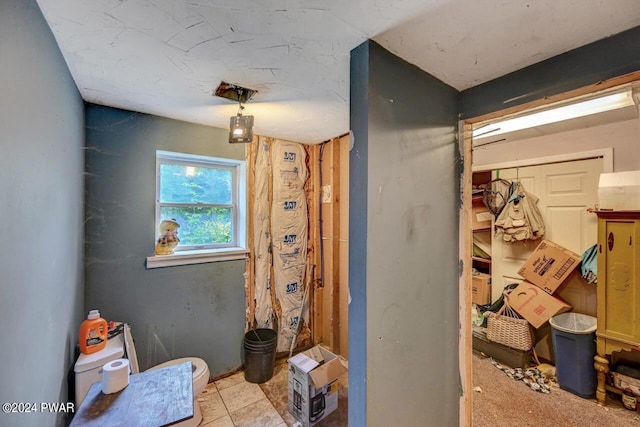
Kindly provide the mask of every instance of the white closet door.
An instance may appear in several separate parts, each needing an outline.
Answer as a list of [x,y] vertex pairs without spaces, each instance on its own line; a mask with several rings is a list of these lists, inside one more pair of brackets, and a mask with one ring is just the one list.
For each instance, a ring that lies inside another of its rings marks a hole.
[[[597,217],[587,212],[587,208],[594,207],[597,202],[597,195],[599,176],[603,169],[603,158],[591,159],[492,171],[492,177],[496,178],[499,171],[499,177],[512,181],[519,179],[526,190],[539,198],[538,205],[543,217],[546,228],[544,239],[550,240],[579,254],[597,242]],[[502,235],[492,236],[492,302],[499,297],[505,285],[523,280],[517,272],[541,240],[528,241],[521,243],[507,243],[502,240]]]

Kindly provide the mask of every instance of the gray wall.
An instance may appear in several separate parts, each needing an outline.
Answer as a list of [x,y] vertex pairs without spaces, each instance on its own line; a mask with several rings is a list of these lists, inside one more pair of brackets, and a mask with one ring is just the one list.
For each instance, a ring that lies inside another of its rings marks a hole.
[[458,224],[460,163],[455,136],[457,121],[457,91],[424,72],[396,57],[369,40],[352,52],[351,126],[355,137],[355,145],[350,156],[350,285],[352,298],[349,323],[350,365],[349,426],[451,426],[458,425],[458,300]]
[[228,144],[228,131],[169,119],[94,105],[87,105],[86,112],[86,241],[86,309],[99,309],[106,319],[131,323],[141,370],[171,359],[190,356],[200,357],[207,361],[213,378],[241,366],[240,353],[244,328],[244,260],[151,269],[145,269],[145,258],[154,254],[154,244],[158,233],[154,226],[155,204],[155,150],[163,150],[239,159],[244,159],[244,144]]
[[[3,227],[0,255],[0,402],[68,402],[67,372],[72,368],[78,328],[83,310],[82,244],[83,184],[83,103],[52,35],[35,1],[29,0],[3,0],[0,4],[0,174],[0,221]],[[0,426],[48,426],[65,424],[64,414],[0,414]]]

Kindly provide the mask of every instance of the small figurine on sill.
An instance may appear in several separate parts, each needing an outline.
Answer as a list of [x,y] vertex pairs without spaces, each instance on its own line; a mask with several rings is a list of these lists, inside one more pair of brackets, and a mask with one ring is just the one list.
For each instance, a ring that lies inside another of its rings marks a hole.
[[155,249],[156,255],[164,255],[173,254],[175,248],[181,240],[177,237],[179,225],[174,218],[170,219],[162,220],[159,227],[160,235],[157,241]]

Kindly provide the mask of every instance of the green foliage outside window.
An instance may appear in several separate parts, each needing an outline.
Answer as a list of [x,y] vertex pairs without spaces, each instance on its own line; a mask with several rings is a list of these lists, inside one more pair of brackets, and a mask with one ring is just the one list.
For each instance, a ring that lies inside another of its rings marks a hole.
[[224,244],[232,242],[232,220],[230,208],[167,207],[161,208],[161,219],[174,218],[181,226],[178,233],[181,246],[203,245],[210,244]]
[[231,169],[205,166],[188,166],[180,164],[162,163],[160,167],[160,211],[161,219],[167,219],[174,218],[181,226],[178,233],[180,240],[180,246],[188,246],[222,244],[229,244],[233,242],[233,200],[232,196],[233,174]]

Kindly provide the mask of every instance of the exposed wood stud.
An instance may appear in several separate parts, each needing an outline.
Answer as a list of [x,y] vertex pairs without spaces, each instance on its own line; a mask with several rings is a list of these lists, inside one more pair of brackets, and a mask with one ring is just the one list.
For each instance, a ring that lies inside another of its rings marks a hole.
[[333,143],[333,139],[324,143],[318,150],[318,173],[322,175],[318,177],[319,205],[319,214],[321,214],[318,225],[321,234],[318,239],[319,244],[322,243],[321,258],[320,266],[322,273],[322,290],[323,294],[322,303],[322,325],[323,343],[333,351],[335,352],[333,283],[333,246],[332,242],[333,222],[333,202],[332,198],[326,197],[325,191],[329,191],[333,194],[334,189],[332,186]]
[[[318,201],[320,196],[319,189],[318,161],[319,145],[307,146],[309,173],[309,178],[306,186],[309,217],[309,226],[308,230],[309,236],[308,242],[309,254],[309,261],[320,267],[319,234],[318,226],[319,222],[318,213],[319,205]],[[309,296],[311,339],[314,345],[323,342],[322,326],[323,312],[323,306],[322,301],[323,289],[319,286],[319,268],[315,269]]]
[[[270,294],[273,310],[273,329],[279,330],[279,323],[282,314],[282,310],[280,305],[276,298],[275,281],[273,262],[271,257],[270,276]],[[268,202],[269,206],[272,206],[273,200],[273,179],[272,181],[273,171],[271,166],[268,170]],[[269,146],[269,152],[271,156],[274,138],[266,137],[265,141]],[[270,163],[272,166],[273,160],[271,157]],[[270,248],[271,253],[273,253],[271,246]]]
[[340,257],[340,168],[341,164],[340,159],[340,139],[335,139],[331,141],[331,160],[332,158],[331,172],[332,203],[331,206],[332,228],[332,259],[331,263],[332,273],[332,281],[331,285],[332,295],[332,326],[332,335],[333,351],[338,354],[341,354],[340,345],[340,272],[341,268]]
[[245,275],[247,284],[245,287],[246,309],[246,325],[245,330],[252,329],[255,325],[255,261],[254,238],[253,230],[254,212],[255,178],[255,163],[259,138],[258,136],[254,136],[254,142],[246,145],[245,152],[245,160],[247,164],[247,196],[247,225],[248,234],[247,243],[249,251]]
[[459,412],[460,410],[459,425],[463,427],[470,427],[472,420],[472,397],[471,393],[472,381],[472,365],[471,302],[472,292],[471,285],[472,281],[471,274],[472,240],[471,230],[472,226],[471,216],[472,160],[472,144],[471,135],[472,129],[471,125],[460,122],[459,127],[462,131],[463,138],[462,145],[463,174],[461,178],[461,199],[459,227],[459,262],[461,266],[459,281],[459,320],[460,324],[459,349],[459,367],[461,382],[460,387]]

